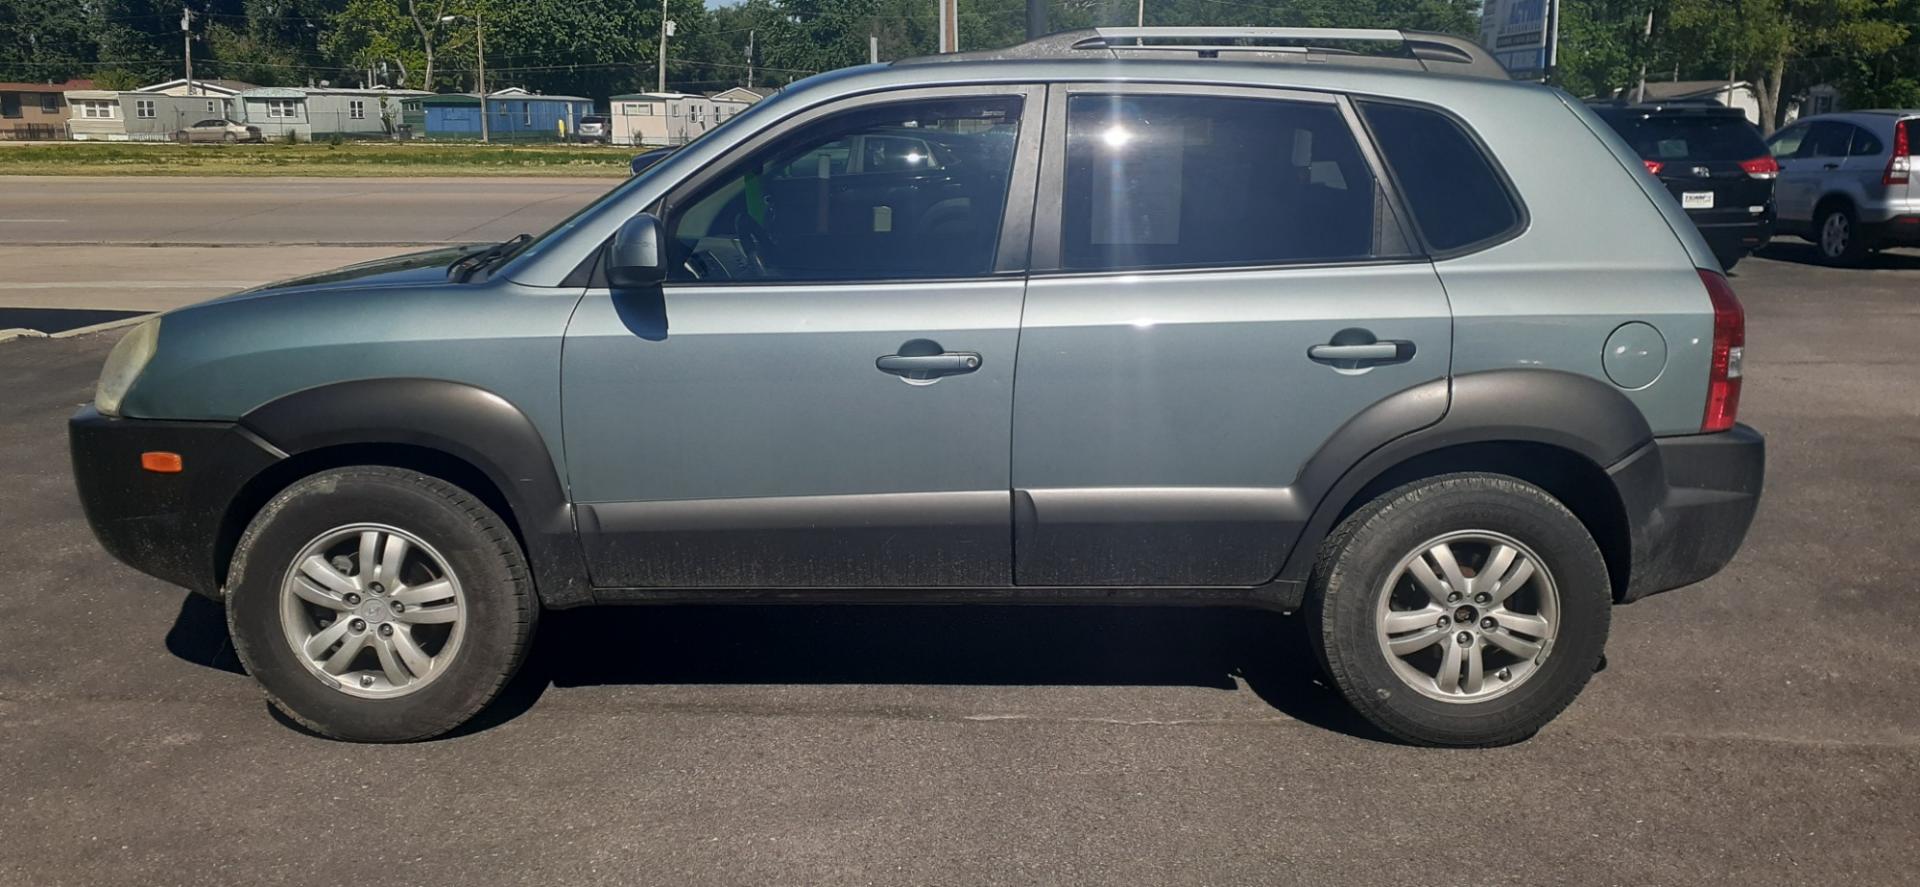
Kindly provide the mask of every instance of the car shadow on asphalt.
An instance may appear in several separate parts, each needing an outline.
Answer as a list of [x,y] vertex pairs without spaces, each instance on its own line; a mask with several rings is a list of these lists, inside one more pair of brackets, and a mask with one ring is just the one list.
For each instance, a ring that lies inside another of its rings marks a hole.
[[[1826,266],[1814,244],[1791,240],[1772,242],[1754,254],[1756,257],[1779,261],[1816,266]],[[1841,269],[1850,270],[1920,270],[1920,252],[1908,251],[1887,251],[1868,255],[1857,269]],[[1735,275],[1740,270],[1736,267]]]
[[[526,714],[549,686],[832,684],[1007,686],[1178,686],[1251,691],[1276,710],[1303,723],[1370,741],[1389,741],[1353,713],[1321,675],[1299,617],[1251,609],[1162,607],[761,605],[751,606],[606,607],[545,613],[528,663],[495,703],[452,736],[481,732]],[[222,607],[207,598],[188,594],[166,642],[170,652],[189,663],[243,674],[228,642]]]

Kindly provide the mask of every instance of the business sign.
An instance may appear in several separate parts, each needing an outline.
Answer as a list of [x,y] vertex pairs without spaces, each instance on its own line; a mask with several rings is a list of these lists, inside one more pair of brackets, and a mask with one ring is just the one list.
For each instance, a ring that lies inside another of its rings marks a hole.
[[1481,42],[1510,73],[1516,79],[1542,79],[1547,73],[1550,23],[1549,16],[1550,0],[1487,0],[1483,10],[1480,34]]

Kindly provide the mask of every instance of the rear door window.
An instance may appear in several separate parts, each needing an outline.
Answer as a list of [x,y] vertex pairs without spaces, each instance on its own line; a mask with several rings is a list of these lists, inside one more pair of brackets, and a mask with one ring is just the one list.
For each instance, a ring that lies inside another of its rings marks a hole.
[[1817,122],[1810,125],[1810,130],[1795,156],[1803,158],[1838,158],[1847,156],[1851,141],[1853,126],[1831,122]]
[[1068,99],[1060,262],[1065,270],[1225,267],[1347,261],[1409,252],[1350,126],[1335,104],[1246,97],[1142,94],[1075,94]]
[[1454,252],[1497,240],[1517,230],[1522,223],[1521,209],[1496,167],[1470,135],[1450,117],[1429,109],[1399,104],[1362,102],[1358,105],[1382,152],[1409,210],[1431,249],[1440,252]]

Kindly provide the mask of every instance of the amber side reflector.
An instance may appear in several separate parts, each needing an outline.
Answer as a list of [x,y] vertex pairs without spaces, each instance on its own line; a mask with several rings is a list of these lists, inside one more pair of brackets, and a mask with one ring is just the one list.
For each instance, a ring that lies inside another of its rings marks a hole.
[[183,469],[182,457],[176,453],[160,451],[150,451],[141,454],[141,467],[147,471],[159,473],[180,473]]

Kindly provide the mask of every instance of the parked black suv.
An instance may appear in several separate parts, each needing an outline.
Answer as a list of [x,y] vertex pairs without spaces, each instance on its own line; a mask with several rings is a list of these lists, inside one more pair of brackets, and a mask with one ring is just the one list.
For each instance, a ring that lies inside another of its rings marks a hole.
[[1765,245],[1772,236],[1775,219],[1774,186],[1780,170],[1758,131],[1739,110],[1716,105],[1649,104],[1645,105],[1598,105],[1593,110],[1622,136],[1646,164],[1647,169],[1668,187],[1709,243],[1724,269],[1730,269],[1743,257]]

